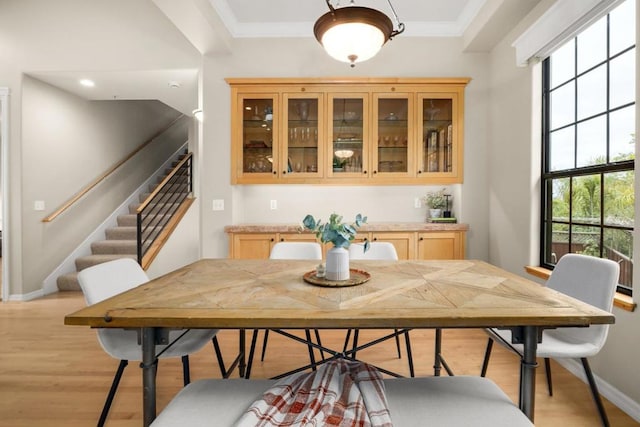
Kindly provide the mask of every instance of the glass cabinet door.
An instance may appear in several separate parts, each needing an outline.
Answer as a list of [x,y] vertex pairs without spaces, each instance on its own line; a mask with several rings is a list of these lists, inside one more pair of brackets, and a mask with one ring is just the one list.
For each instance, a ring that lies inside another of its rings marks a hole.
[[372,152],[372,178],[383,176],[393,176],[397,175],[406,176],[413,171],[409,148],[413,145],[410,130],[413,124],[413,98],[408,94],[399,94],[374,94],[374,134],[371,136],[376,148]]
[[240,152],[241,158],[240,164],[242,168],[241,175],[245,177],[254,177],[262,179],[276,177],[278,168],[277,147],[277,141],[273,138],[277,133],[277,117],[274,117],[274,111],[277,111],[277,95],[273,94],[255,95],[242,95],[239,104],[242,109],[242,122],[240,127],[242,131],[242,147]]
[[368,172],[367,167],[368,158],[367,154],[368,124],[367,118],[368,110],[368,94],[349,94],[335,93],[329,95],[329,148],[327,163],[330,162],[328,175],[335,177],[367,177]]
[[323,173],[322,163],[323,154],[319,148],[324,133],[319,124],[323,122],[323,111],[322,94],[283,94],[283,113],[284,125],[283,130],[284,134],[282,138],[284,151],[282,156],[281,169],[281,175],[292,179],[297,177],[306,176],[321,177]]
[[453,172],[454,162],[457,157],[457,148],[455,143],[454,126],[454,120],[457,109],[455,96],[445,94],[441,95],[423,95],[419,96],[421,121],[420,132],[421,136],[418,154],[419,167],[418,174],[449,174]]

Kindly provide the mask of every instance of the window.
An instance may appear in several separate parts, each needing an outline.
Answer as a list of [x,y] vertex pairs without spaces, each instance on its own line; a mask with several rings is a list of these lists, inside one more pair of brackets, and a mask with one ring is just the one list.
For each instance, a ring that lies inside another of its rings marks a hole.
[[552,268],[565,253],[582,253],[612,259],[619,263],[621,268],[619,291],[630,295],[632,289],[634,208],[635,108],[635,0],[627,0],[558,49],[543,62],[543,131],[541,255],[541,265]]

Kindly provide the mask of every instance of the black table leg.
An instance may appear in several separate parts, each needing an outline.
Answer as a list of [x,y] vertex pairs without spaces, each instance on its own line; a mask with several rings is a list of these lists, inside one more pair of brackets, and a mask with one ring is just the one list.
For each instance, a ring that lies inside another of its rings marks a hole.
[[143,371],[142,375],[143,379],[143,423],[144,427],[149,427],[156,417],[156,376],[157,366],[155,354],[155,328],[142,328],[142,360],[141,367]]
[[524,413],[532,422],[534,421],[535,399],[535,379],[537,364],[536,356],[538,339],[538,328],[535,326],[527,326],[523,328],[523,342],[524,346],[523,355],[521,361],[521,373],[520,396],[520,408]]

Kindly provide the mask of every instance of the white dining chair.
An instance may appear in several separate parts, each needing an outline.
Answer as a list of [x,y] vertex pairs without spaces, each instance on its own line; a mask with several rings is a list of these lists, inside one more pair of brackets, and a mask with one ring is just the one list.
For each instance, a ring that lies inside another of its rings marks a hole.
[[[270,252],[270,259],[291,260],[313,260],[322,261],[322,248],[320,244],[316,242],[277,242],[272,248]],[[251,370],[258,332],[258,330],[254,330],[249,354],[246,372],[246,378],[249,378]],[[268,341],[269,329],[265,329],[261,354],[261,361],[264,361]],[[309,344],[308,349],[312,368],[315,369],[315,357],[313,351],[313,346]],[[316,328],[314,331],[317,343],[321,346],[319,331]],[[305,329],[307,342],[311,342],[310,330]],[[320,350],[321,357],[324,361],[324,353]]]
[[[91,305],[150,281],[145,272],[137,262],[130,258],[122,258],[100,264],[81,270],[78,274],[78,280],[87,304]],[[104,425],[124,370],[130,360],[142,361],[142,350],[139,341],[139,330],[98,328],[97,333],[99,343],[108,355],[120,361],[101,414],[98,423],[99,427]],[[189,360],[188,355],[200,350],[208,343],[216,339],[217,330],[203,329],[183,330],[170,330],[168,338],[168,345],[156,345],[157,358],[181,357],[183,366],[183,377],[185,386],[190,383]],[[220,362],[221,356],[217,342],[213,343]]]
[[[566,254],[560,258],[546,284],[550,288],[604,310],[611,312],[619,278],[619,264],[611,260],[576,254]],[[564,328],[543,330],[542,339],[537,348],[537,357],[544,357],[549,395],[553,395],[549,358],[575,358],[581,361],[597,408],[603,425],[608,426],[609,422],[587,358],[596,355],[605,344],[610,325],[595,325],[584,328]],[[511,344],[511,330],[486,329],[489,337],[482,367],[481,376],[485,377],[494,341],[522,357],[523,348],[522,344]]]
[[[389,242],[382,242],[374,241],[369,243],[369,248],[365,251],[364,244],[358,243],[353,243],[348,247],[350,260],[398,260],[397,252],[394,245]],[[409,332],[404,333],[409,367],[411,377],[414,377],[414,371],[411,348],[410,341]],[[348,329],[343,349],[345,352],[349,344],[350,337],[353,332],[353,340],[352,349],[357,348],[359,330],[355,329],[354,331]],[[394,329],[398,358],[401,358],[401,349],[399,337],[400,334],[398,329]],[[353,355],[354,359],[356,355],[354,351]]]

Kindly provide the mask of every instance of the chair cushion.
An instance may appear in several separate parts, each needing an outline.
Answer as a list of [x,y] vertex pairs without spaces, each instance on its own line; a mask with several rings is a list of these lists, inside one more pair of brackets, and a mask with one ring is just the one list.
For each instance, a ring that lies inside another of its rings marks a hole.
[[[499,388],[496,384],[486,378],[466,376],[438,377],[391,379],[384,380],[388,402],[395,427],[422,425],[461,427],[505,427],[534,426],[528,419]],[[275,382],[271,380],[246,380],[238,379],[228,380],[211,379],[195,381],[179,392],[153,423],[152,427],[170,427],[187,426],[194,427],[215,425],[220,426],[231,426],[257,398]]]

